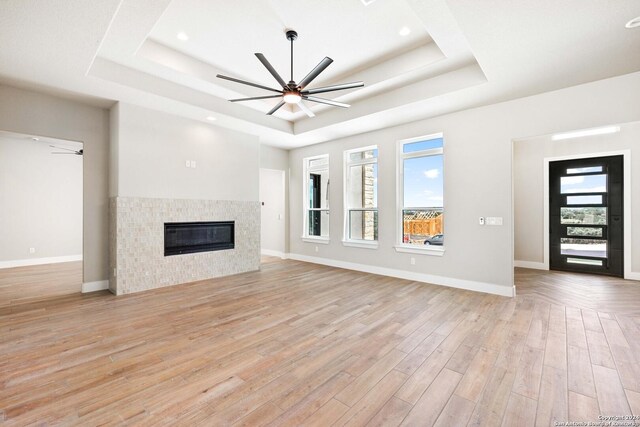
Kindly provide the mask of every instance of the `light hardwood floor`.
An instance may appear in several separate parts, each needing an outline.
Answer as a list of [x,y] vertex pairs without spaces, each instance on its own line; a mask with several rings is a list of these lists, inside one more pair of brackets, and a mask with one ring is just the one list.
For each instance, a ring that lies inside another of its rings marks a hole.
[[20,304],[46,299],[57,296],[81,292],[83,277],[83,261],[70,262],[0,269],[0,306]]
[[[298,262],[273,260],[262,265],[262,271],[115,298],[106,292],[71,296],[38,303],[0,308],[0,411],[6,425],[50,424],[73,425],[327,425],[550,426],[554,420],[597,421],[598,415],[640,415],[640,320],[636,312],[640,299],[639,287],[626,288],[622,296],[629,314],[574,304],[571,298],[559,298],[532,291],[537,273],[520,269],[521,295],[511,299]],[[611,284],[607,294],[612,301],[621,287]],[[543,280],[552,281],[555,273],[551,273]]]

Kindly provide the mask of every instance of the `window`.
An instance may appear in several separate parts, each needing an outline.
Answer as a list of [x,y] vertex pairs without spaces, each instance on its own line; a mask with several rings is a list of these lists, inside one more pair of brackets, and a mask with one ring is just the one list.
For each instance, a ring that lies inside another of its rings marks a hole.
[[310,238],[322,240],[329,240],[329,191],[330,187],[329,172],[329,159],[328,155],[324,155],[304,159],[304,203],[305,207],[304,212],[304,225],[303,238]]
[[410,251],[417,250],[442,254],[445,239],[443,224],[444,217],[443,200],[443,136],[439,134],[402,141],[398,142],[398,225],[399,235],[396,250],[401,251],[405,249]]
[[378,151],[376,146],[345,151],[344,158],[345,167],[344,192],[345,220],[345,231],[344,240],[345,244],[352,243],[375,245],[378,239],[377,179],[377,165]]

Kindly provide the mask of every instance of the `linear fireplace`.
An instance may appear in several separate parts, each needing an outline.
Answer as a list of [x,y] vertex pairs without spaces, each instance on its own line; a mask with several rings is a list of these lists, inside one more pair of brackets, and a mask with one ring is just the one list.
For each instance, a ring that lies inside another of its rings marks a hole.
[[234,221],[221,221],[216,222],[196,222],[164,223],[164,255],[166,256],[231,249],[235,247],[234,228]]

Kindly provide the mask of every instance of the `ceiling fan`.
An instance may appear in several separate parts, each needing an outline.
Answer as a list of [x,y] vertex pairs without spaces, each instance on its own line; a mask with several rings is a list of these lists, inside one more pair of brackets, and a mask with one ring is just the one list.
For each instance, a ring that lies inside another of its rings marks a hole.
[[56,146],[52,145],[49,147],[61,150],[67,150],[64,152],[53,152],[50,154],[58,154],[73,155],[77,155],[82,156],[83,154],[83,149],[75,150],[63,147]]
[[305,89],[313,80],[333,62],[332,58],[326,57],[297,84],[293,78],[293,44],[298,36],[297,32],[289,29],[286,33],[286,37],[291,43],[291,80],[287,84],[269,62],[262,53],[255,53],[255,55],[280,85],[283,89],[277,89],[219,74],[216,76],[219,78],[251,86],[278,93],[278,95],[274,95],[234,99],[229,100],[233,102],[248,101],[283,97],[281,101],[266,114],[271,115],[286,104],[295,104],[305,113],[310,117],[316,116],[302,101],[307,101],[345,108],[351,107],[347,104],[314,96],[316,94],[355,88],[364,86],[363,82],[356,82],[339,84],[311,89]]

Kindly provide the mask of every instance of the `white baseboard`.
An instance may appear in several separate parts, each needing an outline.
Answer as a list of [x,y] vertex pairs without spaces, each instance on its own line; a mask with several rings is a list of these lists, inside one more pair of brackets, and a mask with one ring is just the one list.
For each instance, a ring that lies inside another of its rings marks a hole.
[[97,292],[95,291],[108,290],[109,288],[109,282],[108,280],[104,280],[102,281],[98,281],[83,283],[82,286],[82,293]]
[[426,274],[408,271],[354,263],[290,253],[288,256],[290,259],[358,271],[409,280],[444,286],[511,297],[515,296],[515,286],[510,287],[493,284]]
[[640,272],[629,272],[625,277],[625,279],[630,280],[635,280],[640,281]]
[[261,249],[261,255],[278,257],[282,259],[286,259],[289,257],[286,253],[278,251],[266,249]]
[[69,262],[82,261],[84,255],[80,254],[78,255],[74,255],[54,257],[37,258],[29,259],[2,261],[0,263],[0,269],[19,267],[50,264]]
[[549,269],[544,263],[540,262],[533,262],[529,261],[515,260],[514,263],[514,267],[523,268],[542,270],[549,270]]

